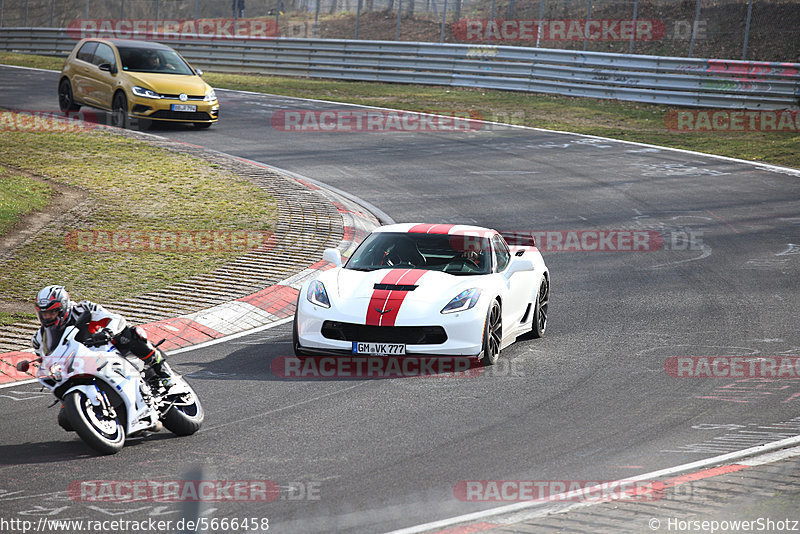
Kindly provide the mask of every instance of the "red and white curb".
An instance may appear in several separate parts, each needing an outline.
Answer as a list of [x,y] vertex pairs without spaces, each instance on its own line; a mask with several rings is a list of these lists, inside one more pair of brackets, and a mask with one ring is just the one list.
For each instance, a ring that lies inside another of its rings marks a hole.
[[[157,341],[165,340],[160,348],[167,352],[192,346],[252,330],[284,320],[293,315],[300,286],[307,280],[316,277],[322,271],[333,268],[332,264],[320,260],[279,283],[255,293],[199,312],[139,325],[147,331],[149,339]],[[319,191],[328,198],[337,209],[343,221],[343,238],[338,247],[343,256],[349,256],[370,231],[380,225],[378,219],[355,202],[336,193],[295,177],[299,181],[308,187]],[[32,366],[29,373],[18,372],[16,368],[17,361],[32,359],[32,350],[0,353],[0,387],[34,381],[36,366]]]
[[[465,534],[505,528],[525,521],[586,507],[612,502],[627,502],[623,500],[603,499],[562,504],[566,501],[574,501],[583,495],[602,493],[602,485],[553,495],[544,500],[521,502],[392,531],[386,534]],[[615,481],[609,485],[621,487],[639,482],[659,481],[658,489],[654,487],[649,491],[658,491],[787,459],[800,455],[800,435],[722,455]],[[630,490],[639,495],[646,487]]]

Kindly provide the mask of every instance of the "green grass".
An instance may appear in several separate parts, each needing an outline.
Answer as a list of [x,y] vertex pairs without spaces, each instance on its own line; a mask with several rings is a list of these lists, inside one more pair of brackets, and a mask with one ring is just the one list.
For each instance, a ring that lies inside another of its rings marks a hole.
[[65,57],[56,57],[27,54],[15,53],[0,51],[0,64],[14,65],[54,70],[61,70],[65,61]]
[[200,159],[162,149],[144,142],[96,130],[82,133],[0,131],[0,163],[82,189],[88,194],[87,202],[71,212],[63,224],[52,231],[44,232],[18,250],[13,259],[5,262],[0,273],[0,300],[11,302],[29,301],[40,287],[54,283],[66,283],[73,299],[88,298],[101,301],[139,294],[213,269],[243,253],[242,247],[199,249],[190,245],[164,252],[150,250],[127,252],[118,247],[112,252],[102,252],[96,247],[80,247],[66,239],[70,232],[87,231],[145,232],[147,236],[161,236],[168,232],[249,230],[263,232],[273,231],[277,213],[275,200],[263,190],[251,183]]
[[47,184],[12,172],[8,168],[0,167],[0,235],[4,234],[9,229],[18,222],[21,217],[28,213],[39,210],[48,204],[53,191]]
[[[664,119],[671,108],[667,106],[496,90],[363,82],[349,82],[255,75],[243,75],[207,72],[203,78],[214,87],[386,107],[407,110],[445,113],[454,112],[471,112],[487,119],[514,124],[580,133],[691,150],[713,154],[800,168],[800,132],[672,132],[667,127]],[[0,63],[40,65],[44,68],[60,69],[63,59],[0,53]],[[225,105],[223,96],[221,107]]]
[[0,312],[0,327],[9,326],[25,321],[36,320],[36,316],[34,312],[28,313],[14,313]]

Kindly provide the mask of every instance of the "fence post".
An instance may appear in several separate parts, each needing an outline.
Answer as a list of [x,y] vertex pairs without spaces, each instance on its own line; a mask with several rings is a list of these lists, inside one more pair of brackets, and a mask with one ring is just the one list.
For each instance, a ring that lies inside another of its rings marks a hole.
[[445,28],[447,9],[447,0],[444,0],[444,5],[443,7],[442,20],[440,38],[440,43],[443,43]]
[[0,27],[2,27],[3,19],[3,0],[0,0]]
[[55,0],[51,0],[50,13],[50,27],[53,28],[54,26],[54,6]]
[[490,20],[488,28],[488,42],[489,46],[491,44],[492,30],[492,25],[494,24],[495,10],[495,4],[496,0],[492,0],[491,9],[491,13]]
[[320,10],[320,4],[321,0],[316,0],[315,13],[314,25],[313,36],[315,39],[317,36],[318,22],[318,18]]
[[749,0],[746,21],[744,41],[743,47],[742,60],[746,59],[749,35],[751,19],[752,7],[752,0]]
[[24,21],[23,26],[26,27],[27,27],[28,21],[28,0],[26,0],[25,3]]
[[399,33],[401,20],[402,4],[402,0],[399,0],[398,5],[397,17],[396,28],[396,35],[395,40],[398,41],[399,39]]
[[583,50],[585,51],[587,50],[588,42],[589,22],[591,17],[592,5],[592,0],[589,0],[587,12],[587,16],[584,31],[584,45]]
[[628,54],[632,54],[633,52],[636,25],[638,16],[638,0],[634,0],[633,17],[632,16],[633,22],[633,26],[634,30],[631,35],[629,50]]
[[540,46],[540,41],[542,30],[543,20],[544,4],[544,0],[540,0],[539,5],[539,23],[537,27],[536,49]]
[[362,0],[358,0],[357,5],[357,13],[355,27],[355,35],[354,39],[358,41],[358,32],[359,28],[360,14],[362,6]]
[[155,19],[156,23],[159,19],[160,3],[160,0],[156,0]]
[[692,33],[689,50],[688,57],[692,57],[694,44],[698,27],[700,11],[701,9],[701,0],[697,0],[696,8],[696,12],[695,19],[693,24]]
[[199,0],[195,0],[194,20],[195,24],[195,29],[196,33],[200,33],[196,31],[197,26],[197,22],[199,18]]
[[125,4],[124,0],[121,0],[120,15],[120,20],[124,20],[124,4]]
[[275,36],[280,37],[280,32],[279,19],[281,8],[281,4],[282,4],[281,0],[276,0],[275,21],[275,26],[277,35]]
[[87,19],[88,21],[89,15],[89,0],[86,0],[85,5],[85,19]]

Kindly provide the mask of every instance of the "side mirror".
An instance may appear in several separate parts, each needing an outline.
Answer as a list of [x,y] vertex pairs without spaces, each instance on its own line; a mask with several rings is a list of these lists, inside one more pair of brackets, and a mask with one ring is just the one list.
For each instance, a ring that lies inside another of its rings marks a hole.
[[26,360],[22,360],[17,363],[16,367],[17,371],[23,372],[27,372],[28,371],[30,366],[30,362]]
[[109,72],[114,75],[117,71],[116,67],[108,63],[104,63],[99,65],[98,66],[99,70]]
[[333,264],[337,267],[341,267],[343,264],[341,254],[338,249],[325,249],[323,253],[323,260]]
[[532,260],[525,258],[514,259],[504,275],[506,278],[510,278],[514,274],[518,272],[529,271],[533,271],[535,268]]
[[203,76],[204,72],[202,69],[197,68],[195,70],[198,76]]

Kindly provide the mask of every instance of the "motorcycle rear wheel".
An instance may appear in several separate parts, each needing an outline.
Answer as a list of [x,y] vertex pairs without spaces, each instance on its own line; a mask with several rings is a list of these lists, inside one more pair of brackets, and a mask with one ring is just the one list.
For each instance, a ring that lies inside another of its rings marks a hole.
[[120,420],[119,413],[115,418],[111,418],[101,412],[100,407],[95,407],[82,392],[74,391],[66,396],[63,401],[67,417],[72,427],[85,443],[101,454],[106,455],[115,454],[124,446],[126,435],[124,426]]

